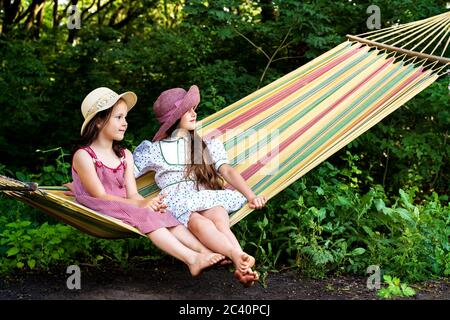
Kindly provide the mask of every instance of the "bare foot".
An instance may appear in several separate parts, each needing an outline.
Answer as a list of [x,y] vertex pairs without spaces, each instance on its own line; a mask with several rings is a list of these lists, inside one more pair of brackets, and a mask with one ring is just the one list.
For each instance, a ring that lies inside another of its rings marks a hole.
[[[231,259],[225,256],[224,255],[224,259],[220,260],[218,264],[221,266],[223,266],[228,265],[233,263]],[[209,249],[205,247],[206,248],[201,249],[200,253],[206,254],[210,254],[215,253]]]
[[200,275],[203,270],[212,266],[225,258],[223,255],[215,253],[199,253],[194,263],[188,265],[190,271],[192,276],[196,276]]
[[255,262],[255,258],[251,256],[244,252],[240,250],[236,250],[232,252],[232,254],[231,258],[236,268],[236,270],[242,271],[240,272],[243,273],[248,269],[249,269],[254,266]]
[[249,258],[248,257],[248,262],[249,268],[251,271],[250,267],[251,269],[255,264],[255,258],[252,256],[247,254]]
[[218,265],[223,266],[228,265],[233,263],[232,260],[226,257],[224,258],[226,259],[224,259],[218,263],[220,264]]
[[234,274],[235,278],[240,282],[241,282],[243,286],[247,288],[251,286],[257,281],[259,280],[259,276],[257,272],[250,269],[246,270],[248,271],[242,272],[240,270],[236,270]]

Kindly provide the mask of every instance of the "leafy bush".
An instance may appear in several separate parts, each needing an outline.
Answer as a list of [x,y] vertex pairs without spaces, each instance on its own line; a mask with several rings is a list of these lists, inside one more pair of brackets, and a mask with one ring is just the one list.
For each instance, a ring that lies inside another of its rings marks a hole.
[[276,269],[280,262],[313,277],[323,277],[329,273],[355,273],[363,275],[370,265],[378,265],[386,272],[390,272],[411,281],[423,280],[435,276],[450,275],[450,253],[449,240],[450,205],[442,206],[437,194],[433,193],[423,205],[414,204],[415,189],[399,190],[399,195],[391,200],[387,198],[381,185],[375,185],[366,193],[360,194],[358,189],[360,172],[352,160],[352,155],[347,154],[349,166],[340,170],[327,162],[316,168],[316,174],[305,177],[294,183],[286,190],[271,200],[265,210],[253,213],[236,227],[244,245],[252,247],[260,264],[264,264],[264,271]]
[[387,285],[388,286],[384,288],[379,290],[377,294],[381,297],[391,299],[391,298],[400,297],[410,297],[415,295],[416,294],[415,290],[410,287],[405,283],[401,283],[399,278],[395,277],[392,278],[392,277],[388,275],[384,275],[383,279]]
[[[49,270],[59,265],[84,264],[98,265],[100,261],[109,261],[125,267],[136,256],[145,256],[149,259],[159,259],[165,255],[150,244],[150,240],[144,238],[132,239],[110,240],[100,239],[89,236],[69,226],[58,223],[52,224],[45,222],[41,224],[27,220],[18,219],[13,222],[9,222],[6,216],[0,216],[0,273],[9,273],[19,270]],[[11,200],[0,199],[0,205]]]

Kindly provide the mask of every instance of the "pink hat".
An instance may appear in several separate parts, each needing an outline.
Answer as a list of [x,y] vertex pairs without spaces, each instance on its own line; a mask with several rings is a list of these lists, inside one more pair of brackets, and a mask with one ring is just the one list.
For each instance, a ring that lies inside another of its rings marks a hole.
[[181,88],[174,88],[162,92],[153,105],[153,110],[161,126],[152,141],[154,142],[161,139],[169,128],[187,112],[192,108],[197,106],[200,101],[200,96],[199,89],[195,84],[187,91]]

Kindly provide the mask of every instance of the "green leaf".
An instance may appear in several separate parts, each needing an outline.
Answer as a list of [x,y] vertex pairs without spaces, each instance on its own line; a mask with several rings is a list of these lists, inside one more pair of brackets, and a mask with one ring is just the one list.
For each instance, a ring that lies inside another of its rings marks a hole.
[[263,221],[263,225],[265,228],[268,224],[268,220],[266,216],[265,215]]
[[338,196],[337,199],[336,204],[342,206],[350,206],[350,203],[347,198],[346,198],[342,196]]
[[9,257],[15,255],[20,252],[19,248],[15,247],[10,248],[7,252],[7,256]]
[[366,231],[366,232],[372,239],[375,235],[371,228],[367,226],[362,226],[363,230]]
[[29,259],[27,263],[31,270],[32,269],[35,267],[36,263],[37,262],[33,259]]
[[380,199],[376,199],[373,201],[377,210],[377,211],[381,212],[382,210],[386,208],[384,201]]
[[363,254],[366,250],[363,248],[360,247],[355,249],[351,252],[351,255],[356,256],[354,255],[359,255]]
[[391,298],[391,296],[390,291],[386,288],[382,288],[384,289],[380,289],[377,294],[379,294],[377,295],[383,298]]
[[408,208],[413,207],[410,200],[409,196],[404,190],[400,189],[399,188],[399,193],[402,201]]
[[393,278],[393,283],[395,286],[399,286],[400,282],[400,279],[396,277]]
[[398,208],[394,210],[405,220],[411,223],[414,223],[414,221],[411,217],[409,211],[403,208]]
[[411,297],[409,296],[414,296],[416,294],[415,290],[410,287],[409,287],[405,284],[404,284],[400,287],[402,287],[403,294],[406,296]]
[[316,193],[319,195],[324,195],[325,193],[323,189],[319,186],[319,187],[316,188]]

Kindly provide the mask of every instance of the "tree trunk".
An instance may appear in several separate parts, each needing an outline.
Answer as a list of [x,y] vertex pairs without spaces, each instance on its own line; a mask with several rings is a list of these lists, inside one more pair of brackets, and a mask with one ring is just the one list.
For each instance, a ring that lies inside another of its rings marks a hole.
[[97,5],[97,10],[98,14],[97,15],[97,22],[99,27],[100,27],[102,22],[100,14],[101,6],[101,0],[98,0]]
[[58,21],[58,0],[54,0],[53,11],[53,29],[56,30],[58,26],[59,22]]
[[[67,42],[71,44],[73,44],[75,37],[75,36],[77,29],[73,28],[68,28],[69,31],[68,36]],[[77,6],[78,2],[78,0],[71,0],[71,5],[73,6]]]
[[18,13],[21,2],[21,0],[3,0],[2,2],[4,13],[4,17],[3,21],[2,28],[0,31],[0,34],[7,34],[10,29],[12,29],[12,27],[14,20]]
[[38,0],[33,0],[33,1],[30,5],[29,9],[29,13],[25,22],[27,31],[30,31],[33,26],[34,22],[36,17],[38,4]]
[[42,0],[37,9],[36,10],[36,21],[34,27],[33,33],[33,37],[36,39],[39,39],[40,35],[40,28],[41,28],[45,13],[45,0]]

